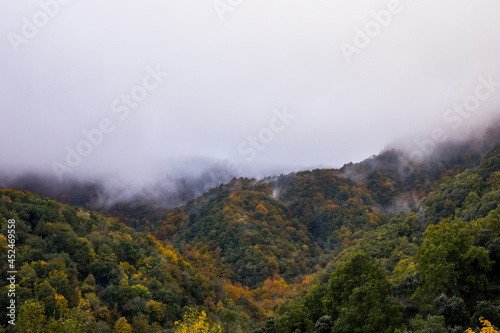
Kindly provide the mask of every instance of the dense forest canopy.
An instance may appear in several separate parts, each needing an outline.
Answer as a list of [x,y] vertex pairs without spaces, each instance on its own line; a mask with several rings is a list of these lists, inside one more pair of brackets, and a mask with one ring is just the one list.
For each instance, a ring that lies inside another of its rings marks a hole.
[[[141,205],[120,204],[100,213],[60,202],[42,195],[11,189],[0,190],[2,289],[0,296],[0,330],[38,332],[285,332],[462,332],[500,326],[500,147],[487,152],[475,146],[451,151],[441,159],[424,163],[406,160],[401,152],[389,150],[358,164],[349,164],[340,169],[318,169],[258,180],[243,178],[231,180],[176,208],[167,210]],[[9,325],[9,264],[14,264],[18,272],[15,283],[17,308],[15,326]],[[15,262],[9,262],[9,231],[15,222]]]

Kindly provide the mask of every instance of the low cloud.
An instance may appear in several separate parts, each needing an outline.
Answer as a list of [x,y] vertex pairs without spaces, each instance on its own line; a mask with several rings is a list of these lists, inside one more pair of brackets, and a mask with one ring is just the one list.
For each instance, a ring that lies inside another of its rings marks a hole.
[[[499,3],[491,0],[469,1],[399,1],[397,9],[391,1],[323,2],[255,1],[227,2],[232,7],[221,14],[211,2],[197,0],[186,2],[160,1],[86,1],[41,0],[16,2],[3,1],[0,15],[0,54],[0,115],[3,126],[0,136],[0,171],[12,178],[27,172],[46,174],[57,179],[105,179],[124,188],[153,188],[158,182],[191,178],[215,179],[211,184],[233,176],[265,176],[316,166],[339,166],[377,153],[396,139],[407,137],[438,141],[442,136],[463,137],[490,122],[500,112],[500,76]],[[295,117],[282,131],[272,131],[271,124],[277,111],[284,108]],[[342,47],[347,43],[359,49],[347,61]],[[371,39],[361,47],[355,43],[360,30]],[[150,71],[168,72],[159,82]],[[421,149],[411,138],[408,145],[410,150]],[[68,147],[72,149],[73,165],[68,165]],[[252,148],[252,137],[265,140]],[[110,197],[121,197],[119,192],[111,192]],[[392,13],[389,21],[385,11]]]

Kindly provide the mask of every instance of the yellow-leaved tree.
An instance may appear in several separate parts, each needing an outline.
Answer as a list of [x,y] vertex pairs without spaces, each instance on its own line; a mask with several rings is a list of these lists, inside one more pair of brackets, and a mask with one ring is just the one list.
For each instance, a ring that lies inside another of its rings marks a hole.
[[[480,332],[481,333],[498,333],[500,332],[493,328],[490,322],[482,317],[480,317],[479,320],[482,323],[483,327]],[[474,331],[470,328],[468,328],[466,332],[467,333],[474,333]]]
[[210,324],[212,323],[204,311],[199,311],[191,309],[183,316],[183,320],[175,322],[175,333],[222,333],[220,325],[215,326]]
[[131,333],[132,331],[131,325],[129,324],[128,323],[125,317],[122,317],[118,319],[114,326],[113,333]]

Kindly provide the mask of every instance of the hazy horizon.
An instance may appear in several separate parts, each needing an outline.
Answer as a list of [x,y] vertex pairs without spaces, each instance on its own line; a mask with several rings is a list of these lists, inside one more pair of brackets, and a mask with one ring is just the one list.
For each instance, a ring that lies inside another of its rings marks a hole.
[[42,0],[4,3],[0,15],[0,55],[0,112],[4,126],[0,136],[1,172],[12,175],[33,172],[50,174],[60,179],[111,176],[127,184],[151,184],[167,175],[171,177],[198,175],[213,167],[224,168],[232,175],[261,176],[318,166],[339,167],[348,162],[358,162],[378,153],[391,143],[401,144],[411,152],[420,149],[416,142],[444,141],[465,136],[496,119],[500,113],[500,43],[496,37],[500,24],[495,14],[499,12],[500,3],[492,1],[443,1],[439,3],[403,1],[312,2],[216,1],[192,1],[185,3],[170,1],[82,1]]

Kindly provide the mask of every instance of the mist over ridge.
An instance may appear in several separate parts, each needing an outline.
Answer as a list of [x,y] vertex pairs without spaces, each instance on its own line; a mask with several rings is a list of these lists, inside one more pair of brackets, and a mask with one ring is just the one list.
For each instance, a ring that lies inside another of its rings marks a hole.
[[[384,149],[387,143],[404,136],[426,140],[436,127],[456,138],[496,117],[500,103],[500,43],[496,37],[500,24],[495,15],[500,5],[489,0],[476,2],[444,0],[438,4],[401,1],[393,8],[385,1],[289,3],[282,1],[271,3],[259,0],[221,12],[215,4],[197,0],[188,3],[119,1],[54,1],[49,9],[44,1],[7,2],[0,14],[0,34],[7,36],[0,43],[3,62],[0,66],[0,110],[3,123],[8,124],[0,134],[0,169],[11,175],[31,172],[54,175],[61,179],[115,178],[126,186],[151,185],[168,175],[175,178],[221,166],[232,175],[262,176],[320,165],[338,167],[350,161],[357,162]],[[357,52],[345,55],[346,45]],[[48,22],[37,23],[36,19],[46,17]],[[202,156],[201,165],[191,161]],[[375,26],[375,33],[366,30]]]
[[229,9],[197,0],[188,3],[119,1],[101,2],[94,0],[79,2],[57,0],[33,2],[8,2],[0,13],[0,33],[8,37],[0,40],[0,115],[5,126],[0,133],[0,174],[4,186],[14,183],[30,185],[25,175],[41,176],[45,180],[31,181],[51,183],[54,188],[64,189],[79,184],[95,184],[99,199],[94,204],[101,205],[141,197],[162,197],[171,207],[235,177],[265,177],[316,168],[338,168],[349,162],[359,162],[390,147],[406,150],[409,159],[425,160],[441,145],[473,137],[497,118],[500,104],[500,43],[496,37],[500,24],[495,15],[500,5],[489,0],[476,2],[444,0],[438,5],[422,2],[361,1],[356,3],[296,3],[256,1]]
[[[422,136],[397,140],[388,145],[381,151],[371,155],[356,163],[349,161],[342,166],[311,165],[307,166],[274,166],[262,169],[232,170],[230,160],[218,160],[202,157],[179,160],[175,167],[171,167],[144,182],[132,182],[115,175],[109,175],[70,177],[61,183],[52,173],[22,172],[16,174],[0,173],[0,187],[27,190],[49,196],[68,203],[105,211],[117,205],[145,205],[152,208],[169,209],[182,205],[215,187],[241,177],[259,180],[268,178],[272,182],[277,176],[317,169],[335,169],[341,171],[339,175],[360,183],[365,182],[368,175],[375,170],[380,169],[391,168],[399,172],[399,178],[403,181],[412,175],[406,170],[409,166],[420,165],[431,170],[448,161],[467,154],[477,155],[477,162],[500,143],[500,122],[492,121],[489,126],[483,125],[470,130],[467,135],[455,135],[451,131],[447,140],[440,142],[433,141],[431,137]],[[417,199],[410,193],[403,193],[400,199],[399,208],[385,207],[390,211],[405,210],[409,200],[415,203]],[[273,198],[279,200],[279,188],[276,188]],[[385,164],[386,157],[391,155],[392,162]],[[475,163],[467,166],[473,168]]]

